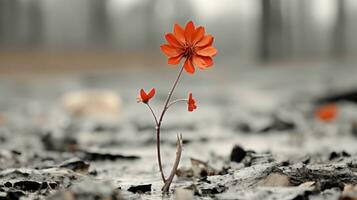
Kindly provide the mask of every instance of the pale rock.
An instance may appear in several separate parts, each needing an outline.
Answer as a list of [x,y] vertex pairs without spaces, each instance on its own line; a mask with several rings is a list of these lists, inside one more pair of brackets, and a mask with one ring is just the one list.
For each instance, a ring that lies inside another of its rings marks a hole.
[[257,185],[259,186],[276,187],[284,187],[291,186],[290,179],[289,177],[283,174],[279,173],[271,173],[266,177],[258,182]]
[[98,120],[110,121],[118,119],[120,114],[121,108],[121,104],[122,102],[120,96],[116,93],[112,91],[108,90],[90,90],[84,91],[71,92],[64,94],[61,100],[62,105],[65,111],[71,115],[77,117],[85,117],[92,118]]
[[175,199],[178,200],[192,200],[194,196],[193,191],[191,190],[186,189],[182,188],[177,188],[175,191]]

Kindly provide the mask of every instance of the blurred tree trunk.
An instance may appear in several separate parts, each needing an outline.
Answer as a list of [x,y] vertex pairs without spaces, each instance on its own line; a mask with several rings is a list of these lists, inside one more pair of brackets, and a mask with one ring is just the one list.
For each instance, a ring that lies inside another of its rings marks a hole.
[[346,1],[344,0],[337,0],[336,3],[337,14],[333,31],[332,42],[332,52],[333,56],[338,57],[345,55],[346,51],[346,10],[345,5],[346,7]]
[[261,0],[262,7],[261,14],[261,21],[260,40],[259,55],[259,56],[262,61],[266,61],[269,60],[270,56],[269,46],[269,42],[270,24],[269,26],[270,20],[269,21],[270,15],[270,0]]
[[[89,37],[89,44],[94,45],[92,46],[93,48],[108,47],[110,44],[111,38],[109,21],[109,17],[107,13],[108,13],[106,9],[107,5],[107,1],[103,0],[90,0],[89,3],[89,18],[90,16],[89,25],[90,29],[89,32],[90,36]],[[111,45],[110,48],[114,48]]]
[[16,25],[18,24],[19,14],[18,10],[19,4],[18,0],[0,0],[0,44],[1,44],[0,48],[5,49],[3,48],[7,48],[16,42],[17,38],[16,31]]
[[6,4],[7,2],[4,0],[2,1],[0,1],[0,47],[3,47],[5,44],[5,39],[6,31],[5,33],[6,25],[6,17],[7,19]]
[[145,47],[149,49],[153,48],[159,42],[157,41],[156,40],[156,31],[157,31],[156,27],[158,26],[158,22],[155,13],[155,7],[160,5],[158,0],[153,0],[151,1],[147,1],[144,8],[144,18],[145,24],[144,22],[145,27],[145,31],[144,35],[146,44]]
[[282,38],[283,34],[281,6],[281,0],[261,0],[261,23],[260,27],[261,27],[260,33],[259,44],[259,59],[264,62],[270,61],[271,60],[282,56],[283,39]]
[[37,0],[32,0],[31,2],[27,2],[29,3],[28,8],[28,21],[27,32],[24,37],[25,37],[26,45],[30,48],[34,48],[38,47],[42,44],[43,36],[43,19],[44,19],[41,11],[40,4],[41,2]]

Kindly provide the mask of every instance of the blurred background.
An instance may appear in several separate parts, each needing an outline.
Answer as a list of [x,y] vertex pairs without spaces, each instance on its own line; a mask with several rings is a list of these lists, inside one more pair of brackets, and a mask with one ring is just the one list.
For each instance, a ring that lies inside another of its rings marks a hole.
[[205,25],[207,32],[216,36],[215,45],[219,51],[218,61],[233,58],[238,62],[258,63],[285,62],[352,59],[356,56],[357,48],[357,2],[353,0],[224,0],[217,1],[209,0],[174,0],[170,1],[162,0],[80,0],[72,1],[50,0],[0,0],[0,70],[1,74],[17,71],[41,73],[45,72],[72,71],[83,71],[83,69],[121,69],[125,67],[152,66],[165,65],[165,60],[159,49],[159,45],[165,42],[163,37],[166,32],[170,32],[174,23],[184,24],[191,19],[198,25]]
[[[163,160],[173,160],[177,132],[182,132],[185,144],[181,166],[190,166],[190,157],[206,160],[217,160],[214,155],[226,159],[231,154],[233,146],[240,145],[245,149],[260,152],[270,152],[283,160],[315,154],[324,155],[333,151],[357,153],[357,127],[357,0],[112,0],[0,0],[0,159],[1,148],[7,151],[16,150],[15,157],[21,155],[21,162],[14,162],[12,157],[0,161],[0,170],[11,167],[38,166],[49,161],[47,152],[54,152],[52,164],[58,164],[65,160],[60,153],[68,152],[67,158],[80,154],[94,155],[105,161],[114,159],[105,165],[93,158],[91,164],[98,178],[121,181],[116,187],[142,182],[154,182],[156,191],[160,191],[161,181],[157,171],[153,119],[144,105],[135,103],[139,90],[156,88],[156,95],[150,103],[157,114],[161,109],[178,69],[167,64],[167,59],[160,50],[160,45],[166,43],[164,35],[171,31],[175,22],[183,26],[191,19],[197,25],[206,27],[206,32],[216,37],[213,46],[218,49],[214,67],[204,70],[197,70],[193,76],[184,73],[172,99],[186,98],[189,91],[193,93],[199,108],[192,113],[188,113],[186,103],[176,105],[165,118],[162,140]],[[121,162],[127,155],[141,158],[134,161]],[[163,167],[170,170],[172,165],[168,164]]]

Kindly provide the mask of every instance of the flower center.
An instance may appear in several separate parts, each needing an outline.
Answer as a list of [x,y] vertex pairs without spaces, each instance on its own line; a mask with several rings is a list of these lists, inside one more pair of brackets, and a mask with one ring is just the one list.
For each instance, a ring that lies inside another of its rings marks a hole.
[[189,44],[186,43],[184,47],[184,57],[189,58],[195,54],[195,47],[193,45]]

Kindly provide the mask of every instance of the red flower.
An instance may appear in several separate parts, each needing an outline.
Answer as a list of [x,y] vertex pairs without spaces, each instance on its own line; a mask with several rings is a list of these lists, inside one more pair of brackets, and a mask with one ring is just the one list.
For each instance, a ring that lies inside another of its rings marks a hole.
[[138,102],[142,102],[147,104],[151,98],[155,95],[155,90],[153,87],[150,92],[147,94],[142,88],[140,91],[140,97],[138,97]]
[[188,106],[188,111],[191,112],[196,109],[197,109],[196,102],[194,98],[193,100],[192,93],[189,93],[189,98],[187,102]]
[[179,64],[182,58],[185,58],[184,68],[188,73],[193,74],[195,71],[195,66],[201,69],[205,69],[213,65],[213,61],[212,57],[216,55],[217,51],[212,45],[214,38],[212,35],[205,35],[205,28],[201,26],[196,28],[195,27],[192,21],[189,21],[184,30],[179,24],[175,24],[174,28],[173,33],[169,33],[165,35],[166,39],[169,44],[165,44],[160,46],[164,54],[169,57],[168,64],[175,65]]
[[331,103],[318,108],[315,113],[316,117],[320,120],[325,122],[329,122],[333,120],[337,117],[338,109],[336,105],[337,104]]

